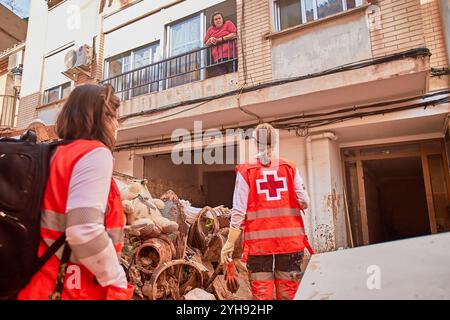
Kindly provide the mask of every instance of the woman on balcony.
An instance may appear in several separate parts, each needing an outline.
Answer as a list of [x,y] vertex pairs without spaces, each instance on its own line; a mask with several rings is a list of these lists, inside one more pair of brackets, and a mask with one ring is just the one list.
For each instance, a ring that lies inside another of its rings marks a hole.
[[216,66],[209,71],[209,77],[220,75],[237,71],[237,47],[236,43],[237,30],[235,25],[229,20],[225,21],[223,14],[220,12],[215,12],[211,17],[211,25],[208,29],[204,39],[204,44],[211,47],[211,55],[208,63]]

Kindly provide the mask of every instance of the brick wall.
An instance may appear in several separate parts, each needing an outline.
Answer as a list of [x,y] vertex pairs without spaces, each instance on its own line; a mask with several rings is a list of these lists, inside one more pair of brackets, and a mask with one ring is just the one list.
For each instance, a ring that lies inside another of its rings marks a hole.
[[36,109],[39,105],[41,100],[41,94],[38,92],[21,98],[19,104],[19,112],[17,125],[17,129],[23,129],[27,127],[30,123],[36,116]]
[[422,14],[420,4],[420,0],[381,0],[377,2],[381,10],[381,30],[371,30],[371,39],[373,56],[377,57],[403,51],[414,48],[425,46],[425,38],[422,23]]
[[[271,19],[269,1],[267,0],[237,0],[236,3],[237,8],[238,34],[240,38],[239,43],[239,47],[244,50],[239,50],[239,80],[242,85],[247,81],[247,85],[251,85],[269,81],[272,79],[271,46],[270,41],[264,38],[264,34],[267,34],[270,30],[270,23]],[[242,14],[244,10],[244,19]]]
[[443,30],[443,26],[441,22],[441,17],[439,4],[439,0],[422,0],[421,6],[423,27],[425,38],[426,46],[431,50],[432,54],[430,61],[430,66],[438,68],[448,67],[448,63],[444,37]]
[[381,8],[381,30],[371,30],[371,36],[372,50],[374,57],[378,57],[419,47],[425,47],[429,48],[432,54],[430,64],[433,67],[447,67],[448,63],[439,9],[439,4],[438,0],[381,0],[376,3]]
[[96,60],[95,71],[95,77],[96,79],[101,81],[103,78],[103,70],[104,56],[105,36],[103,32],[101,32],[99,36],[97,38],[99,42]]

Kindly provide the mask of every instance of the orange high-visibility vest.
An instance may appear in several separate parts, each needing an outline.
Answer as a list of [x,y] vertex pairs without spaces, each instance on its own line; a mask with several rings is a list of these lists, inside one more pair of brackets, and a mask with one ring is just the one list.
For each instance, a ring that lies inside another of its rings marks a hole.
[[305,249],[305,238],[304,225],[300,213],[301,209],[296,196],[294,185],[294,181],[296,172],[296,168],[294,164],[283,159],[279,159],[279,161],[273,161],[277,166],[272,165],[268,167],[264,167],[259,163],[238,165],[235,170],[242,175],[248,185],[249,189],[246,217],[244,225],[244,239],[249,255],[283,254],[299,251]]
[[[50,166],[50,172],[44,195],[42,207],[41,227],[40,231],[41,239],[37,255],[42,256],[48,248],[65,230],[65,215],[71,175],[75,165],[82,157],[96,148],[105,146],[100,142],[93,140],[77,140],[67,145],[62,145],[58,147]],[[49,299],[49,295],[54,291],[59,265],[59,260],[62,254],[61,248],[33,277],[29,283],[19,294],[18,299],[37,299],[42,300]],[[62,299],[88,299],[97,300],[106,299],[109,288],[100,286],[91,272],[82,265],[77,263],[76,259],[72,254],[67,271],[66,280],[70,275],[71,265],[77,265],[80,271],[79,288],[73,286],[73,282],[68,288],[68,280],[64,284]],[[107,204],[107,210],[105,218],[105,228],[113,242],[117,253],[121,252],[123,244],[123,231],[125,220],[119,190],[112,178]]]

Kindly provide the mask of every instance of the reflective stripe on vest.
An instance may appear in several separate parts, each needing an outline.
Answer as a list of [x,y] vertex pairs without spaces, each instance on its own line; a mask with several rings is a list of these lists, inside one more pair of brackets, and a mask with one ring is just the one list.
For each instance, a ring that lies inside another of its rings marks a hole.
[[[69,262],[73,263],[74,264],[79,264],[79,260],[77,259],[73,253],[70,256]],[[57,240],[53,240],[44,238],[43,240],[45,244],[49,247]],[[59,260],[60,259],[62,258],[63,248],[62,246],[55,254]]]
[[64,214],[57,213],[49,210],[42,210],[41,215],[41,227],[47,229],[54,230],[60,232],[64,232],[66,227],[66,218]]
[[[49,210],[43,210],[41,214],[41,227],[46,229],[60,233],[64,232],[66,228],[79,224],[92,223],[103,223],[104,219],[99,211],[94,209],[88,210],[82,210],[85,209],[91,209],[89,208],[82,208],[81,210],[76,212],[77,217],[70,217],[70,225],[66,225],[66,215],[57,213]],[[119,244],[123,244],[124,238],[124,233],[123,228],[105,228],[114,245]],[[49,240],[53,240],[55,239],[43,238]],[[67,213],[70,214],[71,212]]]
[[271,229],[265,230],[249,231],[245,232],[245,240],[257,240],[273,238],[294,237],[298,236],[302,236],[305,234],[304,229],[305,228],[284,228],[280,229]]
[[250,280],[255,281],[273,281],[274,279],[274,273],[272,272],[250,272],[249,275]]
[[123,244],[124,240],[124,229],[122,228],[111,228],[106,230],[109,236],[112,240],[114,244]]
[[246,217],[247,221],[251,221],[260,218],[284,217],[296,217],[300,216],[299,209],[289,208],[278,208],[274,209],[270,209],[260,210],[252,212],[247,212]]

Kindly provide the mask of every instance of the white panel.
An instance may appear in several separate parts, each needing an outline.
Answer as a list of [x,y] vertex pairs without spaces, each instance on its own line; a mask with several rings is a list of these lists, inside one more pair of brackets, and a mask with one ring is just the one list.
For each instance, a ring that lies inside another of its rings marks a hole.
[[159,12],[158,14],[153,15],[110,33],[105,36],[105,47],[104,55],[105,59],[141,46],[145,45],[163,38],[164,30],[162,16]]
[[21,96],[24,97],[39,91],[41,83],[41,76],[43,61],[43,57],[45,54],[45,43],[47,27],[47,18],[48,10],[46,2],[43,0],[34,0],[30,2],[30,17],[28,25],[25,56],[24,61],[24,68],[22,81]]
[[321,254],[313,255],[309,263],[295,298],[296,300],[349,299],[450,299],[450,233],[441,234],[396,241]]
[[70,81],[71,80],[62,74],[66,69],[65,65],[64,60],[66,53],[74,48],[73,46],[64,50],[45,59],[44,63],[43,84],[43,90],[45,90]]
[[73,41],[79,46],[86,44],[92,46],[93,37],[97,33],[98,11],[98,0],[74,0],[70,1],[67,1],[49,11],[48,18],[47,31],[46,52],[48,53],[64,45]]

